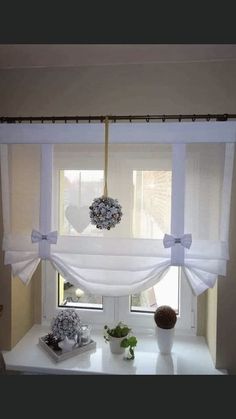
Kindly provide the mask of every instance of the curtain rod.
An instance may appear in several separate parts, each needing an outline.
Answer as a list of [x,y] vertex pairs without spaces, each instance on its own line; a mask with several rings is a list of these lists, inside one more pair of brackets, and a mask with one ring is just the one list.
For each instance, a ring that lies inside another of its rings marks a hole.
[[[194,122],[198,120],[204,120],[208,121],[212,120],[221,121],[226,121],[230,119],[236,119],[236,114],[228,114],[197,114],[161,115],[107,115],[108,119],[112,122],[123,121],[127,121],[131,122],[136,121],[147,121],[145,122],[156,121],[165,122],[169,120],[176,120],[180,122],[186,120],[190,120]],[[106,116],[46,116],[34,117],[27,116],[23,117],[0,117],[0,123],[19,123],[26,122],[31,123],[36,122],[40,123],[49,122],[55,123],[57,122],[64,121],[64,123],[70,122],[74,122],[79,123],[80,121],[95,122],[105,122]]]

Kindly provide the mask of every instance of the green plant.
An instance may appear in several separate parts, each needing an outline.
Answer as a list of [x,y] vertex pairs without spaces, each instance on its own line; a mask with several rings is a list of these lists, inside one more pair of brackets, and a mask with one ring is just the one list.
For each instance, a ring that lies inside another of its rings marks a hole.
[[110,341],[110,337],[120,338],[124,338],[125,339],[121,340],[120,345],[123,348],[128,348],[128,354],[127,359],[134,359],[135,355],[134,354],[134,348],[137,344],[137,338],[134,336],[129,336],[132,330],[127,325],[122,322],[120,322],[113,328],[109,328],[106,324],[104,327],[104,338],[106,343]]

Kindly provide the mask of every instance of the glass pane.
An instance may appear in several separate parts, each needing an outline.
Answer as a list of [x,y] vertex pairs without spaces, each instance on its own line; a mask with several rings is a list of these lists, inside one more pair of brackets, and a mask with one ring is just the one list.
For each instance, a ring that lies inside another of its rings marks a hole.
[[8,146],[9,166],[9,184],[10,190],[9,203],[10,221],[11,233],[16,234],[24,235],[30,237],[32,228],[39,229],[39,221],[40,173],[40,145],[36,144],[14,144]]
[[79,288],[73,285],[67,281],[58,273],[58,306],[76,307],[79,308],[98,309],[103,310],[103,305],[102,296],[95,296],[90,294],[83,291]]
[[200,240],[220,240],[221,213],[222,207],[222,194],[225,158],[225,144],[188,144],[186,147],[187,154],[186,163],[186,179],[185,202],[185,231],[192,234],[193,241]]
[[53,225],[59,230],[61,235],[70,235],[74,236],[83,235],[107,237],[144,238],[158,238],[162,239],[164,234],[170,232],[171,173],[172,169],[172,150],[171,145],[150,144],[109,144],[108,193],[110,197],[117,199],[122,207],[123,216],[121,222],[111,231],[97,229],[95,225],[90,224],[89,207],[94,199],[103,195],[104,144],[69,144],[65,145],[55,145],[54,162],[55,172],[59,175],[55,187]]
[[89,212],[89,208],[94,198],[101,196],[103,189],[103,170],[60,170],[60,186],[59,190],[60,200],[60,235],[89,235],[91,234],[102,235],[102,232],[97,229],[94,225],[90,224]]
[[168,271],[163,279],[151,288],[148,289],[140,293],[131,296],[131,311],[150,312],[155,312],[156,308],[162,305],[170,305],[178,314],[179,310],[179,267],[172,266]]
[[170,233],[171,207],[171,184],[172,172],[167,170],[153,171],[138,171],[134,170],[133,175],[134,204],[133,211],[133,231],[135,237],[140,237],[162,239],[165,233]]

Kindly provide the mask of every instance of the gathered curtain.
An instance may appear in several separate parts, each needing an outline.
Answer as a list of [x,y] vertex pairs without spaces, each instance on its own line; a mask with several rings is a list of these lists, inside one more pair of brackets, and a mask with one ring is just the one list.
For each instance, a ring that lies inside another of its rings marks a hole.
[[194,294],[198,295],[214,285],[219,275],[226,276],[226,264],[229,257],[228,248],[228,236],[234,149],[234,142],[200,142],[164,144],[145,143],[145,137],[142,143],[111,144],[109,150],[108,195],[119,200],[124,214],[119,225],[109,231],[99,230],[89,222],[89,207],[93,199],[103,195],[103,144],[82,143],[78,144],[24,144],[23,140],[18,144],[1,144],[1,169],[3,220],[4,227],[3,248],[5,255],[5,263],[12,265],[12,273],[25,283],[29,282],[41,259],[47,259],[66,280],[93,294],[107,296],[130,295],[151,287],[164,277],[170,266],[181,266]]

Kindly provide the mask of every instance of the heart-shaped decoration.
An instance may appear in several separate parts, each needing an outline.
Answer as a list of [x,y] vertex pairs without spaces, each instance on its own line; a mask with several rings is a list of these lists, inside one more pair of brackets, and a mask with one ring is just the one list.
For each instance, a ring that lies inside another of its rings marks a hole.
[[65,215],[68,221],[71,225],[78,233],[82,233],[85,229],[90,223],[89,214],[89,207],[87,206],[79,207],[74,205],[69,205],[66,209],[65,211]]

